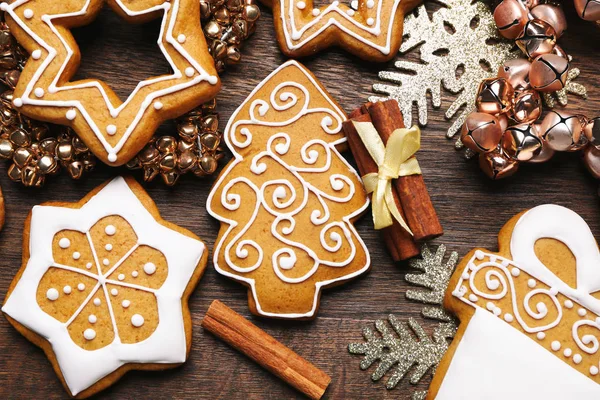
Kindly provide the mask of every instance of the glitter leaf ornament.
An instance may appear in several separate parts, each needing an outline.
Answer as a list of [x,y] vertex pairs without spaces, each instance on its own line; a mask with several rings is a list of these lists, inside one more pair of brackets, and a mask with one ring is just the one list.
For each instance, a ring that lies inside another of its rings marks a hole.
[[430,94],[432,106],[436,109],[441,108],[441,87],[457,96],[446,112],[445,117],[451,120],[460,110],[460,113],[446,133],[449,139],[460,130],[468,114],[474,110],[478,84],[484,79],[495,75],[500,65],[507,59],[516,57],[519,53],[511,51],[512,44],[501,38],[497,31],[493,16],[488,6],[479,1],[465,0],[442,0],[437,2],[445,6],[433,13],[431,20],[424,5],[420,7],[415,12],[405,18],[404,32],[405,38],[399,52],[403,55],[419,48],[422,62],[414,62],[399,60],[394,65],[399,71],[381,71],[378,78],[386,82],[373,85],[373,91],[384,96],[371,96],[369,101],[377,101],[393,98],[397,100],[402,111],[406,126],[411,126],[413,104],[417,104],[419,124],[423,126],[427,124],[427,98]]

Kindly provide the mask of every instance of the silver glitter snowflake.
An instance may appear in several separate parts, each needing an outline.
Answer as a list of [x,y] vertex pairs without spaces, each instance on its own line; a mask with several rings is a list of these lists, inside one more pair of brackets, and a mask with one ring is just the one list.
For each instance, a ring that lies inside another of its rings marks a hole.
[[445,113],[446,119],[452,119],[459,111],[461,112],[447,131],[447,137],[451,138],[459,131],[467,116],[474,108],[478,85],[482,80],[496,75],[498,68],[505,60],[518,56],[518,51],[512,51],[513,45],[499,36],[492,14],[488,6],[479,1],[467,0],[442,0],[437,2],[444,6],[433,13],[431,20],[424,5],[419,7],[416,12],[407,16],[404,25],[404,41],[400,49],[400,54],[405,54],[419,47],[422,62],[396,61],[395,66],[399,71],[384,71],[379,73],[380,79],[391,83],[378,83],[372,86],[374,91],[385,96],[373,96],[368,100],[376,101],[392,98],[398,100],[406,126],[412,125],[412,112],[413,104],[417,103],[419,124],[423,126],[427,124],[427,99],[430,94],[432,106],[436,109],[441,107],[441,87],[457,96]]

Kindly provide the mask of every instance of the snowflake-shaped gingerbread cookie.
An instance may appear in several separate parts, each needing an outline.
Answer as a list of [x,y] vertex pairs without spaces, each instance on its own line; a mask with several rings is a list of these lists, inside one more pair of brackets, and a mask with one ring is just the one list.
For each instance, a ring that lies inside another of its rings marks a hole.
[[[30,54],[14,94],[14,105],[22,112],[30,117],[72,127],[95,155],[110,166],[124,165],[141,150],[162,122],[176,117],[214,97],[220,88],[220,83],[200,25],[199,1],[194,0],[18,0],[11,3],[0,3],[0,9],[6,12],[8,25],[18,41]],[[70,82],[78,68],[81,54],[69,28],[90,23],[97,16],[105,1],[116,12],[129,22],[144,22],[162,15],[162,22],[158,45],[173,72],[172,74],[149,78],[140,82],[124,103],[103,81],[92,79]]]
[[76,205],[47,205],[35,207],[28,221],[25,239],[29,244],[24,255],[24,265],[13,282],[2,310],[12,324],[30,340],[44,349],[67,390],[72,396],[87,397],[115,381],[129,369],[159,369],[186,361],[191,339],[191,322],[186,300],[205,269],[207,254],[204,244],[189,232],[160,220],[156,209],[147,195],[134,181],[117,178]]

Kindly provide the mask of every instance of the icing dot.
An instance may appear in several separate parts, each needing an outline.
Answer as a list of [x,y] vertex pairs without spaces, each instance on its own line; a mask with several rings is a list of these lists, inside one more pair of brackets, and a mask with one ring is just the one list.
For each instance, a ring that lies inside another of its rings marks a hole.
[[138,272],[136,271],[134,271],[131,273],[132,277],[136,278],[138,276]]
[[504,320],[509,323],[513,322],[514,320],[514,318],[512,314],[508,313],[507,312],[504,316]]
[[109,153],[108,157],[108,161],[113,162],[115,162],[117,159],[117,155],[114,153]]
[[177,38],[177,41],[182,44],[186,41],[186,36],[183,34],[179,34]]
[[39,98],[40,98],[44,96],[44,90],[41,88],[39,87],[34,90],[34,92],[35,96]]
[[318,16],[320,14],[320,10],[315,8],[315,9],[312,10],[312,15],[314,16]]
[[463,272],[462,277],[462,279],[466,279],[465,280],[469,278],[469,276],[468,272],[464,271],[466,272]]
[[476,295],[472,294],[469,295],[469,300],[472,302],[476,302],[478,301],[478,297]]
[[75,109],[69,109],[66,114],[66,118],[69,120],[73,120],[75,119],[77,114]]
[[351,17],[355,15],[355,10],[351,9],[349,9],[345,12],[350,16],[351,16]]
[[72,256],[74,260],[79,260],[81,256],[82,255],[78,252],[74,252]]
[[134,327],[141,327],[144,323],[144,317],[139,314],[134,314],[131,318],[131,322]]
[[536,281],[533,279],[529,279],[528,281],[528,285],[530,288],[534,288],[536,285]]
[[368,18],[366,22],[367,22],[368,25],[373,25],[375,21],[374,20],[373,18]]
[[53,301],[57,300],[59,296],[59,292],[55,288],[49,288],[46,294],[48,299],[48,300]]
[[34,14],[33,10],[29,9],[30,8],[24,10],[24,14],[23,14],[26,19],[31,19],[34,15]]
[[111,251],[113,248],[112,244],[106,244],[105,248],[107,251]]
[[187,77],[191,77],[193,76],[195,72],[193,68],[192,67],[188,67],[185,69],[185,73]]
[[155,101],[157,102],[154,102],[154,108],[157,110],[159,110],[163,108],[163,103],[159,101]]
[[115,135],[117,131],[117,127],[115,125],[111,124],[109,125],[108,125],[106,129],[107,133],[111,136]]
[[65,294],[69,294],[73,291],[72,290],[71,286],[67,285],[65,287],[64,285],[63,291]]
[[515,267],[511,269],[511,272],[512,276],[516,277],[520,275],[520,270],[517,268]]
[[100,306],[101,302],[102,301],[98,298],[96,298],[93,300],[93,304],[96,306]]
[[145,264],[143,268],[145,273],[149,275],[151,275],[155,273],[156,271],[156,267],[154,263],[149,262]]
[[355,10],[359,9],[358,8],[358,0],[352,0],[350,4],[351,4],[351,7]]
[[107,225],[105,229],[105,233],[110,236],[113,236],[116,232],[116,230],[115,226],[111,225]]
[[114,289],[111,289],[111,295],[116,296],[118,295],[118,290],[116,288],[112,288]]
[[501,309],[498,307],[497,307],[493,309],[493,314],[497,316],[499,316],[501,313]]
[[577,364],[581,363],[582,359],[582,356],[579,354],[575,354],[573,357],[573,361],[576,365]]
[[590,374],[594,376],[598,374],[599,372],[599,371],[598,367],[594,366],[593,366],[591,367],[590,368]]
[[122,305],[123,308],[128,308],[130,305],[130,301],[128,300],[123,300]]
[[93,340],[96,336],[96,334],[95,330],[89,328],[84,331],[84,338],[89,341],[89,340]]
[[484,257],[484,253],[480,250],[476,250],[475,254],[475,258],[479,260],[482,260]]
[[13,104],[17,107],[21,107],[23,106],[23,102],[21,98],[16,98],[13,100]]
[[299,1],[296,5],[298,9],[302,9],[301,10],[305,9],[306,5],[307,4],[303,1]]
[[42,53],[41,50],[37,49],[38,50],[34,50],[31,54],[32,58],[36,60],[41,58]]
[[86,264],[86,268],[89,269],[91,269],[93,265],[91,262],[90,262]]
[[567,299],[567,300],[564,301],[564,305],[565,307],[570,309],[573,308],[574,305],[572,301]]
[[561,346],[561,343],[558,341],[553,341],[551,344],[551,348],[553,351],[557,351],[560,350]]
[[368,0],[366,4],[367,6],[367,8],[372,9],[375,5],[375,4],[374,0]]
[[83,283],[79,283],[77,287],[77,288],[79,291],[83,291],[85,289],[85,285]]
[[69,239],[67,238],[61,238],[59,241],[59,247],[63,248],[61,249],[65,249],[69,247],[70,247],[71,243]]
[[572,353],[572,350],[570,348],[566,348],[563,353],[565,357],[570,357]]
[[107,266],[111,263],[110,262],[106,257],[103,261],[103,265]]
[[495,307],[495,306],[492,302],[488,302],[486,305],[486,308],[490,311],[492,311]]
[[544,332],[538,332],[537,335],[538,340],[543,340],[546,336]]
[[551,295],[555,295],[554,296],[558,294],[558,289],[555,287],[551,287],[549,291]]
[[581,308],[579,308],[577,312],[580,317],[582,317],[586,315],[587,311],[585,309]]
[[125,275],[123,274],[119,274],[118,276],[118,280],[123,281],[125,279]]
[[88,317],[88,321],[93,324],[97,322],[97,317],[94,315],[92,314]]

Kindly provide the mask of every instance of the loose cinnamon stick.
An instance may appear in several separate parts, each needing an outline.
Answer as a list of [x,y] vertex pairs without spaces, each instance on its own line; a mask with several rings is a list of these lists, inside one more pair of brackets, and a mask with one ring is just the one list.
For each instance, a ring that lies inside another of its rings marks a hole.
[[[419,241],[432,239],[443,234],[443,229],[440,223],[424,182],[422,175],[412,175],[400,177],[393,182],[399,196],[402,207],[406,215],[406,220],[414,235],[415,240]],[[396,100],[390,100],[383,102],[373,103],[367,108],[375,127],[385,144],[394,130],[404,127],[403,118]]]
[[[351,113],[352,120],[344,121],[343,128],[347,137],[349,146],[353,154],[360,172],[363,176],[369,173],[378,173],[378,166],[369,154],[351,121],[366,122],[371,122],[370,114],[361,114],[359,109]],[[408,259],[416,256],[420,254],[420,249],[410,234],[400,226],[398,222],[394,220],[393,225],[382,230],[382,235],[386,245],[394,261],[399,261]],[[399,197],[394,188],[393,193],[395,202],[403,217],[404,217]]]
[[329,376],[312,364],[276,340],[271,336],[216,299],[209,308],[202,322],[201,326],[249,357],[263,367],[313,400],[320,399],[331,381]]

